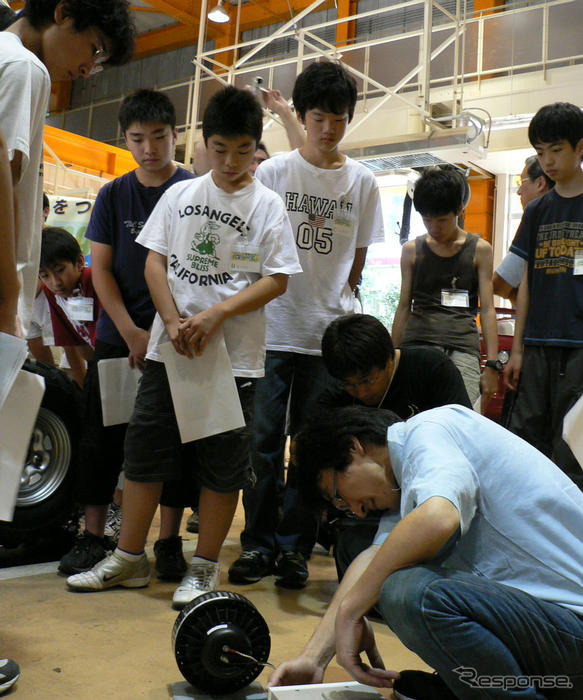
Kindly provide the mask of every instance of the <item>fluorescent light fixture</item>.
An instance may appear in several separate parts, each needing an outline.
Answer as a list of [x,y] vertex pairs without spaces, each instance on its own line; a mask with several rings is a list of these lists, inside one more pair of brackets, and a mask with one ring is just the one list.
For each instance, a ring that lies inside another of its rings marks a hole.
[[218,23],[226,23],[230,21],[229,16],[227,12],[223,7],[223,0],[218,0],[218,4],[208,12],[208,19],[213,22]]

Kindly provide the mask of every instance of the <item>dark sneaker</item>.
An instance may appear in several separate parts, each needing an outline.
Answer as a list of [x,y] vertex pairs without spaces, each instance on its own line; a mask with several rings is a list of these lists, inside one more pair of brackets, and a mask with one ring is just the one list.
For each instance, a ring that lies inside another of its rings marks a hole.
[[199,516],[198,509],[193,509],[192,513],[187,520],[186,526],[186,530],[191,533],[195,534],[199,532]]
[[167,539],[156,541],[154,545],[155,563],[155,569],[157,577],[163,580],[180,581],[187,570],[187,564],[183,556],[182,545],[182,538],[178,536],[174,536]]
[[302,553],[290,551],[284,551],[281,555],[276,565],[275,572],[276,580],[276,585],[284,588],[297,589],[304,587],[309,577],[306,559]]
[[406,670],[400,672],[400,678],[393,683],[393,693],[398,700],[457,700],[456,696],[451,692],[440,676],[436,673],[431,673],[414,670]]
[[104,558],[106,554],[105,544],[103,538],[99,538],[86,530],[83,534],[77,537],[71,550],[63,556],[59,564],[58,570],[62,573],[69,575],[75,574],[87,571],[93,568],[93,566]]
[[264,577],[273,574],[273,560],[270,556],[258,551],[243,551],[240,557],[230,567],[228,573],[229,582],[241,584],[257,582]]
[[0,694],[2,694],[16,683],[20,676],[20,670],[18,664],[7,658],[0,659]]

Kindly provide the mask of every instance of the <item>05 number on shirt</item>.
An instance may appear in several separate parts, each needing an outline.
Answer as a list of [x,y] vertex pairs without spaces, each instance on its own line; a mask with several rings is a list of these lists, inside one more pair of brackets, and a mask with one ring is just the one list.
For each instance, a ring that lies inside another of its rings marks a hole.
[[297,246],[302,249],[307,250],[313,249],[316,253],[327,254],[331,252],[333,244],[333,229],[326,227],[314,226],[306,222],[302,222],[298,227],[296,237]]

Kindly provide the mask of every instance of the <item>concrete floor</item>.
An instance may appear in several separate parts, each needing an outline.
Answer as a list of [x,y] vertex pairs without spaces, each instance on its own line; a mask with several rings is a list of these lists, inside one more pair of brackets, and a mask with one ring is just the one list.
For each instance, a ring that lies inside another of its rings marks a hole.
[[[175,695],[171,686],[182,681],[171,646],[171,632],[178,613],[171,609],[171,599],[176,584],[159,582],[154,576],[148,588],[131,590],[119,588],[97,593],[74,593],[67,590],[64,577],[57,575],[55,563],[0,569],[0,654],[15,659],[21,665],[21,679],[4,697],[27,700],[103,700],[167,700]],[[221,589],[242,593],[256,606],[267,622],[271,632],[271,652],[269,661],[276,666],[300,652],[337,587],[333,558],[318,546],[309,562],[310,581],[303,591],[277,589],[271,576],[251,586],[231,586],[227,579],[228,566],[239,554],[238,536],[242,526],[242,507],[240,506],[221,556]],[[374,623],[377,642],[387,668],[398,670],[409,668],[427,669],[423,662],[405,648],[382,623]],[[332,662],[326,674],[325,683],[337,682],[349,679],[348,674]],[[196,536],[184,531],[184,554],[194,551]],[[147,552],[153,562],[151,547],[158,533],[155,521]],[[257,679],[264,687],[271,671],[267,669]],[[382,691],[385,697],[392,697],[391,691]]]

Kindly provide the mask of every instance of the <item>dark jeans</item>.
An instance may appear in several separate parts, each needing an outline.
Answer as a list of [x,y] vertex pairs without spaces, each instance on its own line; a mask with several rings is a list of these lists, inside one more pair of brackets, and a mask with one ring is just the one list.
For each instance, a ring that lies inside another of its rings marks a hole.
[[524,348],[523,365],[517,393],[509,420],[508,428],[550,458],[576,483],[583,485],[583,474],[579,464],[568,446],[562,438],[563,419],[565,415],[583,393],[583,349],[574,349],[542,346],[526,345]]
[[[318,525],[316,516],[302,505],[296,485],[296,474],[292,465],[288,471],[287,480],[284,484],[284,454],[286,434],[294,435],[308,416],[316,400],[329,381],[322,358],[317,356],[267,350],[264,378],[258,380],[256,388],[254,422],[254,444],[252,454],[252,463],[257,481],[255,487],[244,489],[245,528],[241,535],[241,543],[244,551],[256,550],[275,557],[279,551],[298,551],[310,557],[316,538]],[[286,432],[286,419],[289,400],[289,425]]]

